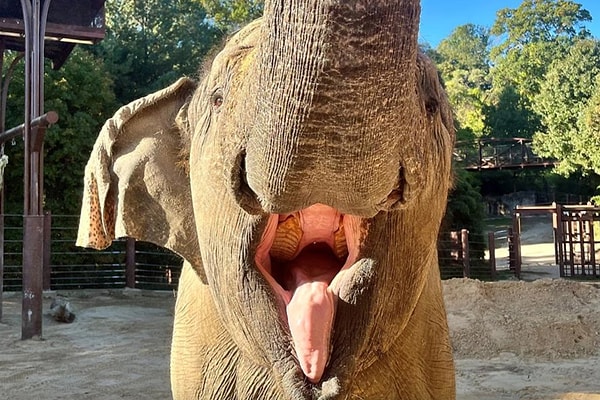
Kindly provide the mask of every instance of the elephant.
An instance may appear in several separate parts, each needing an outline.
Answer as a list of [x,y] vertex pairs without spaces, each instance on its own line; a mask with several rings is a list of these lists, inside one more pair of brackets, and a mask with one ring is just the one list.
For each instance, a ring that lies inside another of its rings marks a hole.
[[437,258],[437,237],[452,181],[451,158],[455,135],[452,112],[434,65],[418,48],[419,0],[266,0],[262,17],[236,32],[213,59],[205,63],[198,80],[183,77],[170,86],[122,107],[107,121],[97,139],[86,167],[78,246],[105,248],[116,238],[126,236],[168,247],[184,259],[177,294],[170,363],[172,394],[177,399],[455,399],[454,367]]

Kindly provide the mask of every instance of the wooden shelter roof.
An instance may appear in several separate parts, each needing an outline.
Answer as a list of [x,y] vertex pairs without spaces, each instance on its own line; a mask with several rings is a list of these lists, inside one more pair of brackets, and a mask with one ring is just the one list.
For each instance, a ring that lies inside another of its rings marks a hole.
[[[58,69],[66,60],[76,44],[81,43],[91,44],[102,40],[105,34],[104,17],[104,6],[105,0],[41,0],[41,2],[50,1],[49,6],[46,30],[45,51],[45,57],[51,59],[54,69]],[[19,51],[24,51],[25,45],[24,35],[25,31],[24,27],[22,7],[20,0],[0,0],[0,40],[4,40],[4,48]]]

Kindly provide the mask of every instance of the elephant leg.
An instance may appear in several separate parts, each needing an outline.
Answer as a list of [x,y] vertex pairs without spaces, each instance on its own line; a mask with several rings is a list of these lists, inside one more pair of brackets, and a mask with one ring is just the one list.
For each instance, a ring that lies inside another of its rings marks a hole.
[[236,375],[234,366],[239,362],[239,352],[223,326],[217,314],[215,306],[207,285],[202,283],[189,263],[185,262],[181,274],[176,305],[171,354],[171,385],[174,399],[235,399],[236,385]]
[[439,271],[436,265],[429,268],[429,276],[409,323],[392,347],[383,355],[379,362],[374,364],[362,375],[370,379],[366,382],[361,382],[361,387],[356,390],[358,400],[362,398],[388,400],[412,399],[449,400],[455,399],[455,381],[452,351],[448,336],[448,329]]

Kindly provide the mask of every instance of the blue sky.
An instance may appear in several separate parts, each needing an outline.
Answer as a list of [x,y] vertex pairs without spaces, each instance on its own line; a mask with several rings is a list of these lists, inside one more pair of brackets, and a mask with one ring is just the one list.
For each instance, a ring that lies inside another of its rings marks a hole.
[[[420,42],[428,42],[434,49],[441,40],[449,36],[456,27],[469,23],[491,27],[494,23],[497,10],[504,8],[518,8],[523,0],[421,0],[421,22],[419,38]],[[600,0],[574,0],[591,13],[593,19],[587,26],[595,37],[600,38]]]

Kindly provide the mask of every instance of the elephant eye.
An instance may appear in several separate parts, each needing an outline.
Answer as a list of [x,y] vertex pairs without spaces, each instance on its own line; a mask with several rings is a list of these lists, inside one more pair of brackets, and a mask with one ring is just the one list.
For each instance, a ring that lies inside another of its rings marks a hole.
[[429,100],[425,102],[425,106],[426,110],[429,115],[432,115],[436,113],[438,109],[438,102],[436,99],[430,98],[432,99],[427,99]]
[[212,105],[215,110],[218,110],[222,105],[224,101],[223,95],[219,92],[217,92],[213,94],[211,99]]

